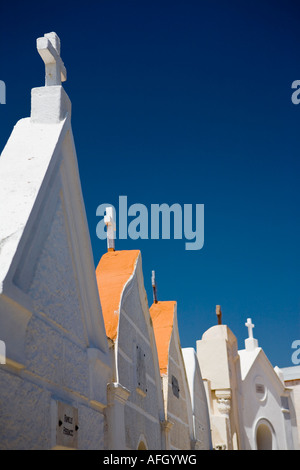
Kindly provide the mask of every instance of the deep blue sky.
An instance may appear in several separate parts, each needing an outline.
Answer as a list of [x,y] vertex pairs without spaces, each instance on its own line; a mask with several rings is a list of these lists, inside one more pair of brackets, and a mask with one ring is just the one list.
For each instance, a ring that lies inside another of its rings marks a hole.
[[299,185],[300,107],[291,103],[292,82],[300,78],[300,6],[291,1],[168,1],[88,0],[84,2],[61,2],[54,3],[1,1],[0,12],[1,19],[0,42],[1,66],[0,77],[7,85],[7,104],[0,106],[0,147],[2,151],[16,121],[30,114],[30,89],[44,84],[44,65],[36,50],[35,39],[47,32],[56,31],[62,42],[62,58],[67,68],[68,79],[64,86],[73,104],[72,123],[95,262],[95,266],[106,249],[106,242],[96,238],[96,208],[100,203],[109,202],[117,207],[119,195],[127,195],[129,204],[142,203],[149,208],[152,203],[205,204],[205,244],[201,251],[185,251],[184,240],[116,240],[116,249],[141,249],[148,301],[152,304],[151,269],[156,271],[159,300],[177,300],[181,343],[183,347],[193,346],[207,328],[216,323],[215,304],[222,305],[223,320],[237,336],[239,349],[243,348],[248,329],[243,325],[249,316],[255,324],[254,334],[274,366],[291,366],[291,343],[300,337],[299,265],[300,257]]

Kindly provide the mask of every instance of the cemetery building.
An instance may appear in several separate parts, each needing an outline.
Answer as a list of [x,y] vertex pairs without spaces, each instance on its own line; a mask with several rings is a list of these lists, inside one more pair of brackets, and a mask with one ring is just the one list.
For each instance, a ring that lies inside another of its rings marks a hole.
[[298,449],[297,420],[295,409],[295,403],[292,391],[284,382],[283,373],[278,367],[273,368],[262,348],[258,347],[258,342],[253,336],[253,322],[248,318],[245,324],[248,328],[249,336],[245,341],[245,349],[238,351],[236,338],[229,328],[221,323],[211,328],[204,333],[201,340],[197,341],[197,352],[202,375],[208,381],[207,393],[212,431],[212,439],[214,448],[220,449],[265,450],[291,450]]
[[[300,365],[290,367],[282,368],[281,371],[285,386],[292,391],[292,403],[289,405],[294,407],[296,418],[296,426],[298,423],[298,444],[300,449]],[[295,427],[295,422],[294,425]]]
[[194,436],[193,429],[192,414],[190,393],[189,389],[179,337],[177,321],[177,305],[175,301],[155,301],[151,307],[150,310],[156,340],[164,401],[165,418],[168,424],[169,429],[168,436],[168,448],[173,449],[189,449],[193,447]]
[[111,362],[95,275],[91,246],[80,182],[71,124],[71,103],[61,84],[67,76],[60,55],[60,44],[56,33],[49,33],[37,41],[38,50],[46,64],[46,86],[32,89],[30,117],[20,120],[16,125],[0,157],[0,335],[6,346],[6,363],[0,366],[0,448],[5,449],[104,448],[105,411],[107,404],[107,383],[111,382]]
[[[207,450],[212,449],[211,426],[207,401],[206,387],[207,385],[206,381],[202,378],[202,376],[196,352],[194,348],[190,347],[188,348],[183,348],[182,351],[190,394],[192,410],[193,442],[193,446],[195,450]],[[207,432],[208,429],[211,432]]]
[[96,271],[96,275],[107,335],[109,341],[113,368],[113,382],[108,386],[109,414],[108,428],[110,436],[110,449],[165,449],[163,400],[161,389],[157,354],[153,328],[151,322],[143,278],[141,255],[139,249],[131,251],[109,251],[101,258]]
[[243,422],[245,441],[245,449],[258,449],[275,450],[279,449],[283,450],[294,449],[297,445],[297,432],[295,411],[290,389],[285,386],[281,370],[277,367],[273,368],[262,348],[258,347],[258,341],[253,336],[253,325],[250,317],[245,324],[249,332],[249,336],[245,341],[245,349],[239,351],[242,378]]
[[244,448],[243,435],[243,427],[241,418],[242,402],[242,383],[239,357],[236,338],[232,332],[226,325],[219,324],[210,328],[202,335],[202,339],[197,341],[197,354],[201,372],[203,378],[207,380],[207,397],[210,414],[213,447],[221,450],[236,450]]

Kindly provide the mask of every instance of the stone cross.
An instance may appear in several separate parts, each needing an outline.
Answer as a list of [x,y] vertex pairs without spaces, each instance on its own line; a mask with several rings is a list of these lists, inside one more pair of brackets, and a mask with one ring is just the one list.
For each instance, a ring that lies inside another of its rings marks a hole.
[[152,274],[152,283],[153,293],[154,303],[157,303],[157,289],[155,276],[155,272],[153,269]]
[[37,49],[45,64],[46,71],[45,78],[45,86],[57,86],[62,84],[60,83],[66,81],[66,69],[62,60],[60,56],[60,40],[56,33],[52,32],[44,35],[44,37],[37,38]]
[[248,329],[248,334],[249,338],[253,338],[253,329],[255,325],[253,324],[252,323],[252,322],[251,318],[247,318],[247,323],[246,321],[245,325]]
[[106,214],[104,217],[104,223],[106,224],[107,228],[107,243],[108,251],[115,251],[115,238],[116,224],[114,218],[113,207],[106,207]]

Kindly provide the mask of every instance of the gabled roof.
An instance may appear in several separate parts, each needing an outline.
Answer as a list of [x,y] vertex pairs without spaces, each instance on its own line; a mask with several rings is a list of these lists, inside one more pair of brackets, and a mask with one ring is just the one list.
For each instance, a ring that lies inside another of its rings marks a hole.
[[297,366],[292,366],[284,368],[281,368],[283,375],[285,381],[298,380],[300,379],[300,367],[299,365]]
[[245,350],[247,349],[239,350],[238,349],[238,353],[240,358],[241,376],[242,380],[246,380],[245,379],[256,360],[259,354],[262,350],[262,347],[258,347],[250,351]]
[[96,269],[96,276],[104,321],[107,336],[114,341],[116,340],[118,333],[119,315],[120,303],[124,287],[134,274],[135,268],[140,254],[140,250],[125,250],[123,251],[109,251],[103,255]]
[[257,347],[252,351],[247,351],[246,349],[240,350],[238,352],[240,358],[241,374],[242,381],[244,381],[252,368],[259,362],[264,369],[264,373],[268,373],[269,377],[273,379],[273,383],[281,388],[285,386],[283,382],[273,366],[266,355],[264,351],[261,347]]
[[169,351],[169,346],[173,329],[176,311],[176,301],[159,301],[153,304],[150,308],[150,313],[153,325],[157,349],[159,362],[160,374],[162,375],[167,374],[168,369]]

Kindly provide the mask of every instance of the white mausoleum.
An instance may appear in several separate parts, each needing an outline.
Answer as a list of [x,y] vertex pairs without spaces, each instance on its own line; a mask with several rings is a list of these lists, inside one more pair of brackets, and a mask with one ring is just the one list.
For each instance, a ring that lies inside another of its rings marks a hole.
[[90,240],[81,189],[71,123],[71,103],[61,84],[66,74],[60,55],[60,40],[54,32],[37,40],[38,50],[46,64],[46,86],[32,90],[31,115],[17,123],[1,155],[0,168],[0,335],[6,346],[6,363],[0,366],[0,448],[5,449],[101,448],[105,447],[105,410],[107,406],[107,385],[111,380],[111,363],[94,269]]
[[292,450],[298,448],[297,424],[293,400],[291,394],[292,390],[285,385],[282,371],[277,367],[273,368],[262,348],[258,347],[258,342],[253,336],[253,325],[250,318],[246,322],[249,332],[249,336],[245,341],[245,349],[239,351],[241,367],[242,385],[242,406],[243,424],[245,440],[245,449],[282,450]]
[[296,421],[298,424],[298,448],[300,448],[300,425],[299,427],[300,419],[300,365],[295,365],[297,366],[287,367],[281,369],[285,386],[291,390],[292,390],[292,395],[293,399],[291,405],[294,407],[296,416]]
[[111,449],[165,449],[166,445],[163,429],[164,415],[157,353],[153,328],[151,322],[143,278],[141,255],[139,250],[125,251],[116,251],[112,250],[103,255],[96,269],[97,280],[113,367],[113,379],[108,389],[109,411],[108,427],[109,435],[109,445]]

